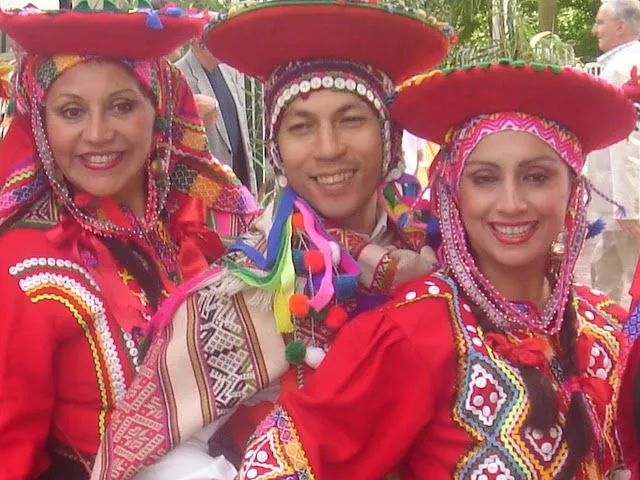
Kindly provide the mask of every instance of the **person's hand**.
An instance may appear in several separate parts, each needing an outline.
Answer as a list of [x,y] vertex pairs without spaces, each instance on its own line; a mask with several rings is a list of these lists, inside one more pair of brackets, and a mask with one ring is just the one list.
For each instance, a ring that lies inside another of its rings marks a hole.
[[640,220],[632,219],[619,219],[617,221],[619,226],[622,231],[626,233],[635,237],[640,237]]
[[213,124],[216,122],[218,113],[218,104],[216,99],[212,97],[206,95],[200,94],[194,94],[194,97],[198,111],[203,120],[206,127]]

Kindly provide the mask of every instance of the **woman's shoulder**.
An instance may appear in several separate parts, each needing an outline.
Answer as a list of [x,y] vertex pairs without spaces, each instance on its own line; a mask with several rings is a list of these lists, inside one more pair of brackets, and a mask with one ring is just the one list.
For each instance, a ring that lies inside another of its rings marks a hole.
[[391,299],[382,308],[392,315],[396,312],[403,316],[409,312],[418,311],[427,314],[433,309],[446,307],[448,311],[465,305],[455,282],[444,271],[440,270],[403,283],[397,286],[392,293]]
[[471,309],[461,295],[454,281],[441,270],[400,285],[395,290],[392,298],[380,308],[388,321],[405,331],[412,340],[420,343],[431,342],[441,342],[446,338],[451,340],[453,333],[452,328],[457,328],[467,322],[475,323],[475,319],[471,313]]
[[598,326],[602,328],[606,326],[616,331],[620,331],[628,316],[628,311],[605,294],[599,290],[582,285],[574,285],[574,303],[578,316],[583,321]]

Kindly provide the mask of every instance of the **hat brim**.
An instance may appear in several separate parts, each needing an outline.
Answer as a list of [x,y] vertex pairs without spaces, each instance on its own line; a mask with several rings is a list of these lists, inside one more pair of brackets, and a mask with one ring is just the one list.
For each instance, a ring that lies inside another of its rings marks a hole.
[[573,133],[579,140],[585,153],[610,145],[624,139],[633,131],[635,124],[634,108],[617,87],[577,69],[528,65],[495,64],[443,72],[438,71],[411,79],[401,86],[391,106],[391,114],[401,126],[416,135],[439,144],[444,144],[447,133],[451,128],[458,128],[477,115],[501,112],[520,112],[552,120]]
[[429,26],[411,15],[403,13],[392,13],[381,5],[361,3],[355,4],[315,1],[311,3],[293,4],[264,2],[211,25],[204,37],[205,45],[221,62],[231,65],[246,74],[264,80],[279,66],[295,60],[332,59],[343,59],[373,66],[383,71],[395,81],[404,80],[417,72],[434,67],[446,56],[449,48],[449,37],[438,28]]
[[162,27],[157,29],[159,24],[154,22],[155,28],[147,25],[149,12],[73,11],[29,12],[0,12],[0,29],[8,35],[27,53],[46,55],[89,55],[151,60],[166,56],[190,39],[200,35],[206,22],[205,17],[157,15]]

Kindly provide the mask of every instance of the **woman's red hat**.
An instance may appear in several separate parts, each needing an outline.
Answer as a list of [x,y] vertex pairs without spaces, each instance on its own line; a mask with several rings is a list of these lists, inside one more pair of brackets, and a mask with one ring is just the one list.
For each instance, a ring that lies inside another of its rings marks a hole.
[[446,143],[447,133],[479,115],[500,112],[520,112],[552,120],[573,133],[581,143],[584,153],[608,146],[624,139],[633,131],[635,124],[635,111],[631,103],[616,86],[575,68],[505,61],[495,64],[485,64],[463,68],[429,72],[412,78],[399,87],[391,108],[392,115],[401,126],[416,135],[439,144]]
[[135,9],[130,11],[94,10],[83,9],[52,11],[42,11],[35,8],[27,8],[17,11],[0,11],[0,29],[14,40],[25,53],[45,55],[90,55],[94,56],[129,58],[139,60],[154,60],[167,55],[192,38],[199,36],[206,23],[206,18],[202,15],[189,15],[179,8],[169,7],[159,11],[148,8]]

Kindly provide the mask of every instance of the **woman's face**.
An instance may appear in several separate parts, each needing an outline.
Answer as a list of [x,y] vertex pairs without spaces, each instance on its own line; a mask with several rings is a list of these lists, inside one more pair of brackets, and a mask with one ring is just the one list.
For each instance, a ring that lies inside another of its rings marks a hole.
[[137,80],[115,63],[89,62],[72,67],[58,78],[49,89],[45,109],[46,132],[56,164],[68,182],[76,189],[98,197],[111,197],[120,203],[134,207],[130,204],[144,194],[145,164],[152,148],[155,116],[154,108],[149,98],[142,92]]
[[459,207],[463,223],[480,269],[486,274],[490,271],[525,270],[545,265],[553,242],[563,229],[571,188],[571,177],[569,167],[549,145],[533,135],[523,132],[504,131],[490,135],[482,139],[466,161],[459,187]]

